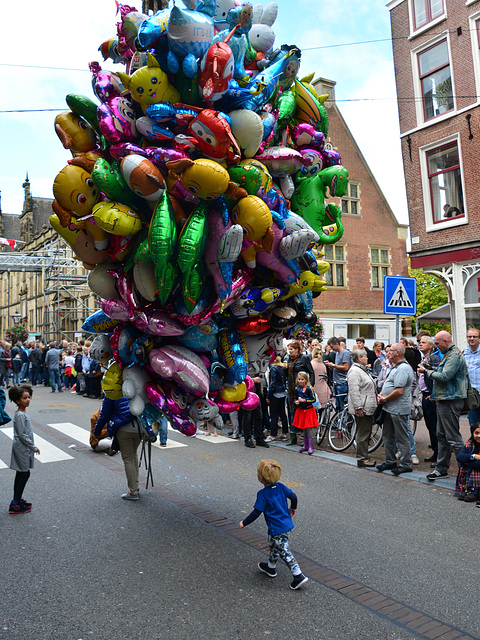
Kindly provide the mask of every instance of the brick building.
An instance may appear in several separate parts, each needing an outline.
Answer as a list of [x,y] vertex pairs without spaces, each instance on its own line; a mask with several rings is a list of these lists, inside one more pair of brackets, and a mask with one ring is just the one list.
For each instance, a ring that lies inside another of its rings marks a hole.
[[[359,335],[364,335],[370,347],[376,339],[386,342],[395,340],[395,317],[383,315],[383,275],[407,275],[408,270],[406,249],[407,225],[399,224],[393,213],[335,102],[334,82],[320,78],[313,83],[319,95],[330,94],[329,98],[325,104],[329,119],[329,136],[326,143],[341,153],[342,163],[349,171],[349,183],[347,193],[340,199],[332,199],[343,210],[342,219],[345,229],[342,239],[334,245],[324,247],[326,258],[331,263],[331,270],[325,275],[330,288],[315,300],[315,309],[323,319],[327,337],[334,335],[346,335],[350,347]],[[410,319],[405,317],[402,335],[410,334]]]
[[467,323],[480,323],[480,195],[477,184],[480,134],[479,130],[480,118],[479,102],[480,86],[480,0],[393,0],[386,5],[390,11],[402,148],[409,212],[412,245],[410,253],[412,267],[437,275],[444,282],[449,295],[452,329],[456,344],[465,345]]

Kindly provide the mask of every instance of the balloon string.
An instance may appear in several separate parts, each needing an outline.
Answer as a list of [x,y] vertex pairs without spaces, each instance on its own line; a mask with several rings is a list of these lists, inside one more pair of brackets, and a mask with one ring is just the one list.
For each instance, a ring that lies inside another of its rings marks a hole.
[[158,458],[156,458],[159,462],[167,467],[174,476],[175,477],[179,479],[184,479],[187,484],[192,488],[199,488],[200,490],[206,498],[213,500],[219,501],[219,499],[215,497],[208,496],[205,492],[200,484],[190,484],[190,483],[187,477],[183,475],[177,475],[169,464],[163,461]]

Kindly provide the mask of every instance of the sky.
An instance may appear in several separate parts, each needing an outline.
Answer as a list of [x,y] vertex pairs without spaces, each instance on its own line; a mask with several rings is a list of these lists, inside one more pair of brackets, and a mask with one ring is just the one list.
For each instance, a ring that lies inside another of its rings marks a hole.
[[[74,12],[64,0],[23,0],[21,14],[1,21],[0,32],[3,54],[0,60],[0,138],[1,142],[0,169],[1,208],[4,213],[21,213],[23,204],[23,183],[28,172],[33,197],[52,197],[52,181],[71,156],[62,146],[54,130],[54,119],[57,113],[68,109],[64,97],[70,92],[80,93],[94,99],[88,63],[97,60],[105,69],[125,71],[123,65],[103,60],[98,48],[102,42],[116,35],[116,6],[114,0],[82,0]],[[303,51],[299,77],[315,72],[315,76],[335,80],[337,104],[399,222],[408,223],[406,198],[400,145],[389,14],[384,0],[289,0],[278,0],[278,16],[273,28],[276,35],[275,46],[294,43]],[[128,2],[141,11],[141,0]]]

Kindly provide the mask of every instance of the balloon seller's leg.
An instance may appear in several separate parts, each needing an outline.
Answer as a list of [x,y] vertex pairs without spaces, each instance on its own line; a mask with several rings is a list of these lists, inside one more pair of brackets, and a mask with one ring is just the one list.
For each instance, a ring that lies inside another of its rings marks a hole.
[[127,483],[130,493],[134,494],[138,494],[138,461],[137,450],[140,439],[137,434],[119,429],[117,432],[117,439],[119,444],[122,460],[124,464]]

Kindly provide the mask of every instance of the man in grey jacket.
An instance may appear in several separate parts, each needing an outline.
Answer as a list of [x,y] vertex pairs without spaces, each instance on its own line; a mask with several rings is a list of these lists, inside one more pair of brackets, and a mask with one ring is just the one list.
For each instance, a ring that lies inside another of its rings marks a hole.
[[433,481],[441,477],[448,476],[448,471],[452,450],[455,455],[461,451],[464,444],[460,433],[459,420],[466,396],[466,362],[464,356],[453,343],[451,334],[446,331],[441,331],[435,335],[435,345],[444,355],[436,370],[427,369],[423,364],[418,367],[418,372],[433,380],[433,399],[437,404],[437,430],[438,450],[436,467],[434,471],[426,476],[427,480]]
[[51,343],[48,351],[45,358],[45,365],[48,369],[52,389],[51,393],[55,393],[55,386],[60,394],[62,391],[62,387],[60,375],[60,350],[56,347],[54,343]]
[[[391,345],[389,357],[392,366],[383,385],[381,393],[378,398],[379,403],[384,405],[383,437],[385,452],[385,462],[377,466],[377,471],[382,472],[389,469],[396,475],[412,471],[412,458],[410,440],[408,432],[408,419],[411,409],[412,398],[411,391],[413,376],[412,368],[405,358],[405,346],[399,342]],[[399,465],[396,464],[396,450],[395,443],[397,443],[400,453]]]

